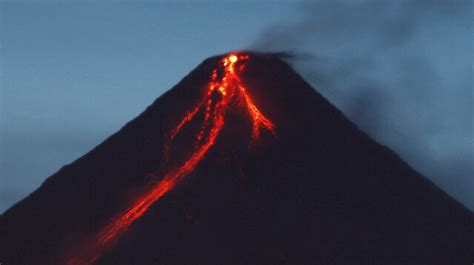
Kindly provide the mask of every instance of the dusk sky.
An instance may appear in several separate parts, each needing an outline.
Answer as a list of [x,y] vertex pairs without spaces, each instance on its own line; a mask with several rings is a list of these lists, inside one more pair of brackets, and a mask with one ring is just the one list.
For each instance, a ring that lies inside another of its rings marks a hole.
[[472,1],[449,1],[436,5],[434,1],[405,2],[361,1],[320,1],[314,4],[292,1],[142,1],[138,2],[92,1],[0,1],[0,213],[32,192],[49,176],[89,151],[140,113],[158,97],[177,83],[205,58],[237,49],[254,49],[264,51],[291,51],[297,55],[289,62],[321,93],[342,110],[352,120],[382,144],[388,145],[413,167],[470,208],[474,209],[474,173]]

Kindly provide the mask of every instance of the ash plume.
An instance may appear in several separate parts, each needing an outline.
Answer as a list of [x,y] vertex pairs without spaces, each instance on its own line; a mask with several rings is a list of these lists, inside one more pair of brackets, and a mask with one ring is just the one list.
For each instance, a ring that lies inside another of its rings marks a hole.
[[470,208],[474,210],[474,195],[471,191],[474,186],[474,165],[473,117],[472,68],[472,1],[457,0],[457,1],[333,1],[301,2],[298,8],[299,20],[288,24],[282,22],[267,29],[250,45],[250,49],[269,52],[288,51],[285,58],[320,92],[338,107],[362,129],[381,142],[391,147],[414,167]]

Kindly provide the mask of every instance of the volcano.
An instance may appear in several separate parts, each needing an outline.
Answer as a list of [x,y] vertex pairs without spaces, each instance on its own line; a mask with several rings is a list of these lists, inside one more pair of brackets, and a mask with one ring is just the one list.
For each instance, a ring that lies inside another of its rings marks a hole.
[[208,58],[173,88],[159,98],[141,114],[87,154],[53,174],[38,189],[0,216],[0,263],[5,264],[63,264],[72,265],[95,264],[332,264],[389,264],[398,265],[469,264],[474,261],[474,214],[414,170],[389,149],[371,139],[307,83],[277,54],[240,52]]

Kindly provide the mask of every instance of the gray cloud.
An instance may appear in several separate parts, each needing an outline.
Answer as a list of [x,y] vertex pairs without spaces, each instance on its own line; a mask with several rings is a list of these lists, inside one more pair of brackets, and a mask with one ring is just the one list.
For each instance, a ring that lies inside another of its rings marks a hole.
[[343,111],[347,116],[380,142],[390,146],[414,167],[461,201],[470,208],[474,210],[474,163],[472,70],[472,1],[418,1],[329,1],[303,2],[299,7],[300,18],[291,24],[275,25],[267,29],[250,45],[250,49],[265,51],[286,51],[302,55],[289,60],[297,70],[325,96]]

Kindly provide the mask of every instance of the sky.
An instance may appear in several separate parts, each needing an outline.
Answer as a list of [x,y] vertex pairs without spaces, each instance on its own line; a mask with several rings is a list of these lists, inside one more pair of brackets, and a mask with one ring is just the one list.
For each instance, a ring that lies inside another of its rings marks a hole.
[[390,1],[318,1],[312,4],[295,1],[124,1],[0,1],[0,213],[35,190],[49,176],[89,151],[140,113],[158,97],[177,83],[206,57],[239,49],[253,49],[267,51],[290,51],[297,55],[289,61],[312,85],[376,140],[392,148],[411,165],[468,207],[474,210],[473,123],[472,1],[451,1],[443,5],[426,0],[417,5]]

